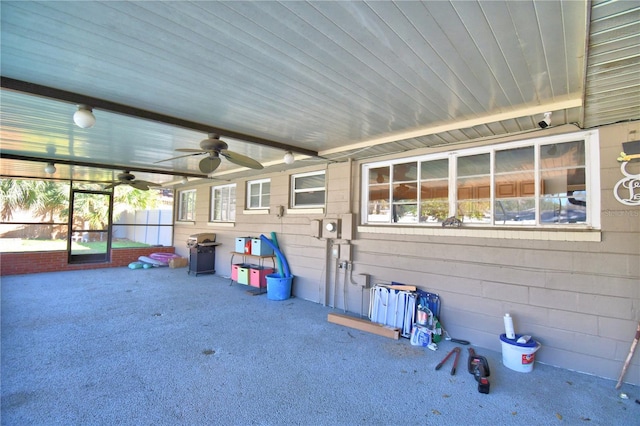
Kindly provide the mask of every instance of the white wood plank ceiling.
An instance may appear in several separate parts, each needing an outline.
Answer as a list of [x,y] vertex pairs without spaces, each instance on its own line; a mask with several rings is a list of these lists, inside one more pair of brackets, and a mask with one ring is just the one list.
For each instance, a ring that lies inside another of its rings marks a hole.
[[[316,152],[326,160],[360,159],[419,148],[535,131],[545,111],[553,111],[552,126],[572,123],[584,129],[640,117],[640,6],[634,1],[442,1],[364,2],[360,1],[150,2],[43,2],[1,1],[1,72],[2,76],[0,146],[2,176],[46,177],[42,164],[19,157],[59,160],[56,178],[111,179],[115,172],[106,167],[87,167],[87,163],[139,170],[143,179],[166,183],[181,174],[199,175],[197,156],[156,163],[177,155],[175,148],[197,148],[209,128],[217,130],[233,151],[257,159],[269,169],[283,170],[311,164],[300,159],[290,167],[282,163],[285,147]],[[93,109],[98,122],[91,130],[74,127],[71,117],[83,96],[198,124],[198,129],[161,123],[105,109]],[[77,95],[73,102],[15,91],[15,82],[31,84]],[[226,178],[258,173],[224,161],[212,176]]]

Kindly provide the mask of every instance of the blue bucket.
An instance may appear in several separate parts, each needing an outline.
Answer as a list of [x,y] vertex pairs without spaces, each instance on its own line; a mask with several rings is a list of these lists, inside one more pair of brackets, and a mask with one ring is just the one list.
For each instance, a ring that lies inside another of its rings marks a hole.
[[291,293],[293,276],[285,277],[281,277],[280,274],[270,274],[266,275],[267,289],[267,298],[271,300],[285,300],[291,298]]

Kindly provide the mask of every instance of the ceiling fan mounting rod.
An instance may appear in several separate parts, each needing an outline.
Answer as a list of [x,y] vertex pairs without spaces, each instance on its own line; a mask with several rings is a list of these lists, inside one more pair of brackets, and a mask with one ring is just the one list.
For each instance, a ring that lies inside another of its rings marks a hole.
[[191,130],[199,131],[209,134],[215,134],[261,145],[321,158],[316,151],[298,147],[275,141],[213,127],[212,126],[154,112],[76,93],[2,76],[1,75],[0,84],[2,88],[49,98],[75,104],[85,104],[97,109],[162,123]]

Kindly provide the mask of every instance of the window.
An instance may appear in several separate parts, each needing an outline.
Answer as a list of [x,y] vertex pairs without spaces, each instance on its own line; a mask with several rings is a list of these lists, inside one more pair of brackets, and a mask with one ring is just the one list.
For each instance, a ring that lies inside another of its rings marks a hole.
[[413,158],[367,164],[363,165],[363,222],[369,224],[397,224],[440,225],[447,217],[456,216],[467,225],[536,227],[553,226],[574,226],[599,227],[598,175],[599,171],[597,131],[558,136],[538,140],[524,141]]
[[535,149],[532,145],[527,147],[501,150],[495,151],[495,171],[494,192],[495,196],[494,207],[494,220],[496,224],[523,225],[535,225]]
[[325,201],[325,172],[321,171],[294,175],[292,175],[292,207],[324,207]]
[[463,222],[484,223],[490,223],[490,210],[491,204],[490,193],[491,181],[490,154],[476,154],[478,155],[462,156],[457,158],[457,173],[456,190],[457,198],[456,203],[455,216],[459,216],[464,218]]
[[212,187],[211,200],[212,200],[210,217],[210,221],[215,222],[234,222],[236,214],[236,184],[230,184],[228,185],[218,186]]
[[270,179],[264,179],[260,180],[250,181],[247,184],[247,200],[246,205],[248,209],[265,209],[269,208],[270,200]]
[[421,162],[421,176],[420,185],[421,191],[420,202],[420,222],[431,223],[443,222],[449,215],[448,196],[449,192],[448,183],[449,167],[447,159],[437,159],[435,160]]
[[409,162],[392,165],[392,213],[394,222],[403,223],[417,223],[417,208],[418,202],[417,187],[417,162]]
[[379,222],[386,223],[390,221],[390,215],[391,211],[390,206],[390,166],[374,168],[369,169],[367,221],[371,223]]
[[195,221],[195,212],[196,194],[196,190],[194,189],[192,190],[185,190],[179,192],[178,207],[178,221]]
[[544,223],[584,223],[587,219],[587,197],[585,155],[585,146],[584,141],[569,142],[571,143],[545,145],[540,148],[540,180],[541,184],[540,193],[540,220]]

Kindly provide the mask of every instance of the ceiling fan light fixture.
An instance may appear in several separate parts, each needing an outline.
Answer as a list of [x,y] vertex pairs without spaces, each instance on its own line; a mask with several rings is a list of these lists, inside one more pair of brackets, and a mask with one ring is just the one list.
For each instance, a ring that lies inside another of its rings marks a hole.
[[47,163],[47,164],[44,169],[45,173],[49,174],[53,174],[56,172],[56,168],[54,164],[52,163]]
[[175,151],[188,153],[186,154],[164,160],[161,160],[155,163],[173,160],[186,157],[206,155],[198,164],[200,172],[208,175],[217,169],[221,163],[221,159],[223,158],[239,166],[258,170],[264,168],[262,164],[250,157],[229,150],[226,142],[219,139],[219,135],[210,132],[207,139],[200,141],[200,149],[188,148],[179,148]]
[[92,112],[92,108],[86,105],[80,104],[82,105],[78,105],[78,110],[74,113],[73,118],[75,124],[79,127],[84,129],[93,127],[95,125],[96,119]]
[[284,163],[288,164],[289,165],[294,163],[295,159],[291,151],[287,151],[284,156],[283,159]]

